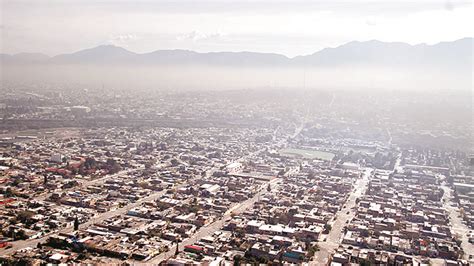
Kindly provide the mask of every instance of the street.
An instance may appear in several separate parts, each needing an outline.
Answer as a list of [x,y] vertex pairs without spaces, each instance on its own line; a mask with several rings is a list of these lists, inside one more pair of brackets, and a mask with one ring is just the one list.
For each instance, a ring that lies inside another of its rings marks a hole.
[[469,229],[465,223],[464,224],[460,215],[459,208],[452,206],[452,189],[445,185],[447,184],[442,184],[441,187],[444,191],[444,193],[442,201],[445,208],[449,215],[452,230],[455,235],[459,236],[459,239],[461,239],[461,247],[464,252],[464,259],[468,259],[469,255],[474,256],[474,244],[468,242],[468,238],[467,236]]
[[[131,209],[140,206],[144,202],[156,200],[165,194],[167,190],[165,190],[154,193],[147,197],[141,199],[133,203],[131,203],[121,208],[120,208],[99,214],[88,221],[80,225],[81,228],[85,228],[96,223],[100,223],[100,222],[112,217],[125,214]],[[35,247],[39,243],[45,243],[50,236],[55,234],[64,233],[69,233],[73,232],[73,227],[71,226],[62,229],[58,231],[47,234],[37,239],[31,239],[16,241],[13,243],[13,247],[9,249],[4,249],[0,250],[0,257],[28,247]],[[178,188],[182,186],[181,184]]]
[[363,195],[366,190],[372,173],[372,169],[365,169],[363,176],[357,180],[353,190],[349,196],[347,200],[345,205],[346,207],[337,212],[335,216],[336,218],[332,225],[332,229],[326,237],[326,241],[318,242],[318,245],[320,250],[316,252],[312,262],[318,265],[324,265],[328,263],[329,257],[334,250],[339,246],[340,240],[342,236],[342,232],[347,220],[351,220],[355,214],[355,210],[352,208],[356,206],[356,199]]
[[[265,183],[260,186],[260,191],[256,193],[253,197],[246,200],[242,202],[237,204],[226,212],[219,220],[212,222],[212,223],[201,228],[192,236],[179,243],[179,251],[183,251],[186,245],[190,245],[196,242],[203,237],[211,235],[215,232],[221,229],[225,224],[226,220],[234,214],[238,214],[243,212],[253,206],[254,203],[257,202],[262,195],[267,192],[266,189],[268,185],[272,186],[280,180],[278,177],[274,179]],[[160,264],[159,263],[174,256],[176,250],[175,246],[170,248],[168,252],[160,254],[146,263],[156,264]]]
[[[226,219],[230,217],[232,213],[241,213],[253,205],[266,190],[265,190],[268,184],[272,185],[280,179],[274,179],[261,185],[261,190],[251,198],[232,207],[232,210],[225,213],[224,216],[210,224],[201,228],[196,234],[180,243],[181,251],[187,245],[192,244],[204,236],[209,235],[218,230],[222,227]],[[143,203],[149,201],[153,201],[163,196],[167,192],[164,190],[152,194],[133,203],[128,204],[124,207],[99,214],[88,221],[80,225],[80,228],[86,228],[95,223],[99,223],[105,220],[118,215],[123,215],[133,208],[140,206]],[[57,231],[46,234],[39,238],[16,241],[13,244],[12,248],[0,250],[0,256],[4,256],[29,247],[36,247],[38,243],[45,243],[51,235],[62,233],[71,233],[74,227],[70,226]],[[125,170],[118,173],[82,183],[78,186],[64,191],[75,190],[84,187],[99,183],[118,176],[130,173],[139,169],[132,169],[128,170]],[[152,259],[152,261],[157,263],[174,255],[175,249],[170,249],[168,253],[163,253]],[[245,160],[256,154],[265,150],[267,148],[263,148],[246,155],[237,160],[237,162]],[[302,130],[305,124],[301,124],[301,126],[295,129],[295,133],[291,135],[290,139],[295,138]],[[50,197],[51,193],[48,193],[37,199],[44,200]],[[287,139],[283,139],[277,143],[279,145],[284,143]],[[185,183],[173,187],[179,188],[185,185]],[[274,137],[276,134],[277,130],[275,130]]]

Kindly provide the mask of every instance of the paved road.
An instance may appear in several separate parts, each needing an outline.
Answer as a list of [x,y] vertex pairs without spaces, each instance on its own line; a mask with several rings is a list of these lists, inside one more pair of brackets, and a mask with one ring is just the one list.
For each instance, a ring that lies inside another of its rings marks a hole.
[[[81,228],[85,228],[95,223],[98,223],[114,216],[125,214],[131,209],[141,205],[142,203],[160,198],[167,190],[156,192],[156,193],[120,208],[97,215],[87,222],[81,225]],[[73,227],[69,227],[44,235],[40,238],[17,241],[14,242],[12,248],[0,250],[0,256],[10,255],[16,251],[30,247],[36,247],[38,243],[45,243],[50,236],[59,233],[69,233],[73,231]],[[202,228],[193,236],[181,244],[182,248],[185,245],[192,244],[204,236],[208,235],[222,227],[225,220],[230,216],[230,212],[225,214],[222,218],[209,225]],[[260,195],[264,192],[268,183],[274,184],[278,179],[275,179],[262,185],[263,186],[263,190],[250,199],[247,200],[239,204],[232,212],[237,213],[244,211],[255,203]],[[85,182],[76,187],[64,191],[74,190],[83,187],[89,186],[100,182],[104,182],[109,179],[114,178],[120,175],[128,174],[132,171],[136,171],[138,169],[129,169],[131,170],[122,171],[116,174]],[[161,254],[153,259],[153,261],[160,261],[173,255],[174,254],[174,250],[167,253]],[[267,148],[263,148],[254,152],[242,157],[236,161],[241,161],[257,154],[266,149]],[[302,131],[304,124],[302,124],[290,138],[294,138]],[[43,200],[51,196],[51,192],[36,199]],[[186,184],[182,184],[174,187],[178,188]],[[285,142],[287,140],[281,140],[278,144]],[[276,133],[275,129],[274,136]]]
[[348,198],[345,205],[346,207],[342,209],[336,213],[336,218],[332,225],[332,229],[327,236],[325,241],[318,243],[320,250],[316,252],[312,262],[317,265],[326,265],[332,252],[339,246],[342,235],[342,232],[347,220],[351,220],[355,216],[355,212],[352,208],[356,206],[356,199],[363,195],[366,190],[368,185],[369,179],[372,173],[372,169],[365,169],[362,178],[357,180],[355,186],[354,184],[355,189],[351,193]]
[[399,172],[403,172],[404,168],[402,165],[401,167],[402,155],[400,152],[399,155],[397,157],[396,161],[394,165],[394,169],[392,170]]
[[[179,250],[183,251],[185,246],[193,244],[202,238],[211,235],[215,232],[219,230],[225,225],[226,221],[230,218],[232,214],[239,214],[243,212],[253,206],[266,191],[268,184],[273,188],[280,179],[277,178],[265,183],[260,186],[260,191],[258,192],[251,198],[239,203],[231,208],[219,219],[208,225],[202,227],[191,237],[186,239],[179,244]],[[157,264],[174,256],[176,249],[174,245],[168,252],[160,254],[146,263]]]
[[[462,223],[462,219],[459,217],[460,213],[458,208],[451,206],[452,201],[452,189],[444,184],[440,186],[444,191],[443,200],[443,206],[448,212],[451,224],[451,227],[455,234],[459,235],[462,241],[461,246],[465,253],[463,259],[469,260],[468,259],[470,255],[474,256],[474,245],[468,242],[467,234],[469,230],[466,224]],[[440,265],[445,265],[445,260],[440,258],[430,258],[430,264],[435,266]],[[396,254],[403,255],[407,255],[399,250]],[[418,256],[412,256],[419,259],[424,257]],[[474,265],[474,261],[470,261],[470,265]],[[350,245],[344,245],[346,248]]]
[[470,231],[466,224],[463,223],[460,214],[459,208],[451,206],[453,197],[452,196],[452,189],[444,184],[440,186],[444,191],[443,200],[443,204],[449,215],[450,220],[451,224],[451,227],[455,234],[459,236],[462,242],[461,246],[465,254],[463,259],[467,259],[470,255],[474,256],[474,244],[468,242],[467,233]]
[[[119,173],[103,176],[103,177],[91,180],[83,181],[77,186],[67,189],[62,190],[61,192],[65,192],[77,190],[84,187],[88,187],[96,184],[105,182],[107,180],[115,178],[122,175],[126,175],[144,168],[144,166],[142,166],[142,167],[124,170],[117,172]],[[50,198],[53,193],[46,193],[35,197],[35,200],[39,201],[43,201],[49,198]]]
[[388,141],[388,147],[390,148],[392,144],[393,139],[391,133],[390,129],[388,128],[386,128],[386,131],[389,138]]
[[[156,192],[150,195],[135,202],[128,204],[121,208],[114,209],[104,213],[99,214],[88,221],[80,225],[80,228],[86,228],[96,223],[99,223],[107,219],[120,215],[124,215],[130,210],[136,207],[140,206],[145,202],[153,201],[163,196],[166,192],[166,190],[161,190],[163,191]],[[4,249],[0,250],[0,256],[4,256],[12,253],[19,250],[29,247],[35,247],[39,243],[45,243],[50,236],[60,233],[69,233],[73,232],[73,226],[65,228],[58,231],[47,234],[37,239],[32,239],[17,241],[13,243],[13,247],[9,249]],[[124,172],[109,176],[106,179],[102,178],[102,182],[110,178],[125,174]],[[173,187],[177,189],[186,185],[186,183],[182,184],[176,185]],[[100,180],[94,180],[93,182],[97,182]],[[91,184],[90,182],[87,184]]]
[[[150,201],[154,200],[162,196],[165,192],[165,190],[158,192],[151,195],[133,203],[131,203],[123,207],[100,214],[92,218],[92,219],[81,225],[81,228],[83,228],[112,217],[118,215],[127,213],[131,209],[141,205],[143,202]],[[46,234],[39,238],[35,239],[20,240],[12,243],[12,248],[8,249],[0,249],[0,256],[4,256],[12,253],[21,249],[29,247],[36,247],[37,244],[46,242],[50,236],[60,233],[69,233],[73,231],[73,227],[70,226],[57,231]],[[131,170],[122,171],[116,174],[106,176],[102,178],[83,183],[80,187],[94,184],[99,182],[103,182],[106,180],[138,170],[139,169],[129,169]],[[79,189],[77,187],[73,189]]]
[[[182,251],[184,250],[184,246],[193,244],[202,238],[206,236],[211,235],[216,231],[220,230],[224,225],[226,220],[231,217],[232,214],[238,214],[243,212],[252,206],[266,192],[266,189],[269,183],[272,188],[280,179],[276,178],[272,180],[261,185],[261,191],[255,194],[253,197],[234,206],[225,213],[222,218],[210,224],[199,229],[194,235],[187,239],[183,241],[179,244],[179,250]],[[154,264],[158,264],[163,261],[172,257],[175,253],[175,246],[174,248],[170,248],[170,252],[162,253],[148,261],[147,263]],[[241,162],[265,150],[267,148],[263,148],[241,158],[235,161]],[[294,134],[290,135],[290,139],[294,138],[300,134],[304,127],[304,122],[298,127],[296,128]],[[275,145],[279,145],[284,143],[288,140],[283,139]],[[275,138],[278,127],[273,134]]]

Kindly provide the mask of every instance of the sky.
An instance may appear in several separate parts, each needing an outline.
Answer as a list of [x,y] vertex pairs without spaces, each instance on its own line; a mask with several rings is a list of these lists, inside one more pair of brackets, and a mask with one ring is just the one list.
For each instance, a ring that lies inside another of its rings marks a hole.
[[351,41],[376,40],[414,44],[425,43],[432,44],[473,36],[473,2],[412,0],[372,1],[304,1],[300,0],[286,1],[271,0],[249,1],[221,0],[217,1],[177,0],[172,1],[148,0],[0,0],[0,53],[14,54],[24,52],[39,52],[52,56],[106,44],[120,46],[137,53],[142,53],[165,49],[184,49],[202,52],[221,51],[247,51],[277,53],[291,57],[299,55],[311,54],[326,47],[335,47]]

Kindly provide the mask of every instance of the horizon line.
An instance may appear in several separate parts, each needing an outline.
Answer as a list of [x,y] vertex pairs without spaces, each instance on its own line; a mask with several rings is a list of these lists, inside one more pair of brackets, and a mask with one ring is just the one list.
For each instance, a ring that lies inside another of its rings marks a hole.
[[428,44],[425,42],[414,44],[413,45],[405,42],[397,41],[382,41],[375,39],[373,39],[362,41],[355,40],[343,43],[339,45],[330,47],[328,46],[309,54],[303,54],[290,57],[284,54],[273,52],[260,52],[244,50],[238,51],[215,51],[203,52],[195,50],[183,49],[175,48],[177,49],[159,49],[148,52],[139,53],[130,50],[124,47],[113,44],[102,44],[94,46],[89,48],[85,48],[71,52],[67,53],[62,53],[54,55],[49,55],[44,53],[38,52],[22,52],[10,54],[6,53],[0,53],[0,55],[16,56],[21,55],[30,54],[34,54],[46,56],[49,58],[52,58],[63,55],[69,55],[77,53],[82,51],[95,49],[101,47],[114,47],[119,48],[137,55],[142,55],[149,54],[160,51],[183,51],[192,52],[200,54],[223,53],[246,53],[265,54],[269,54],[282,56],[288,59],[292,59],[294,58],[313,55],[326,49],[333,49],[338,48],[351,43],[362,43],[377,42],[389,44],[405,44],[412,47],[417,46],[423,45],[428,46],[433,46],[438,45],[443,43],[447,43],[460,41],[466,39],[473,39],[474,37],[465,37],[457,39],[450,41],[440,41],[436,43],[432,44]]

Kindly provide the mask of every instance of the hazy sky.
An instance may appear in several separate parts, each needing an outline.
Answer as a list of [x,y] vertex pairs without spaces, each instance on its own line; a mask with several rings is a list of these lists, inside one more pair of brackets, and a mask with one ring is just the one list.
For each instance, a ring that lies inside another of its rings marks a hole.
[[471,1],[464,2],[452,1],[329,1],[225,1],[202,1],[118,0],[114,1],[72,0],[0,0],[1,5],[0,24],[0,53],[39,52],[51,55],[71,52],[104,44],[114,44],[139,53],[163,49],[189,49],[203,52],[212,51],[244,51],[273,52],[292,56],[312,53],[328,46],[332,47],[354,40],[361,41],[375,39],[386,41],[399,41],[414,44],[425,42],[430,44],[472,36],[473,8]]

